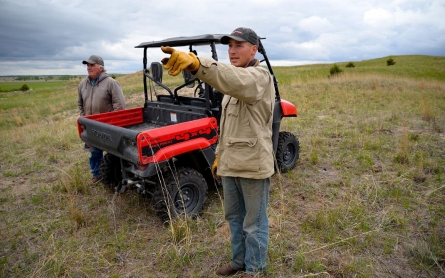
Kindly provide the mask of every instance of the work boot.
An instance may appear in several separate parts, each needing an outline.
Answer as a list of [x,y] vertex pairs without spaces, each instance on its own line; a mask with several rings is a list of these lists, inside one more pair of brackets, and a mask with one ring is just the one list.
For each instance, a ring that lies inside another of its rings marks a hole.
[[231,276],[236,274],[241,271],[244,271],[244,269],[235,269],[232,267],[231,267],[230,263],[228,263],[222,266],[217,269],[216,274],[222,276]]

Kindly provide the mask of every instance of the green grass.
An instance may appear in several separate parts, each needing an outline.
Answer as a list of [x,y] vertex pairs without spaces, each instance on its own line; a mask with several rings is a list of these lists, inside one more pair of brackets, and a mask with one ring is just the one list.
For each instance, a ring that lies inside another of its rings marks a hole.
[[[387,67],[387,57],[365,61],[353,61],[356,68],[345,68],[346,63],[337,63],[343,70],[342,74],[328,79],[330,65],[317,65],[275,68],[282,97],[297,105],[299,117],[282,119],[282,129],[295,133],[301,144],[300,159],[294,171],[272,177],[269,212],[270,222],[270,236],[268,277],[443,277],[445,273],[445,100],[444,57],[414,56],[391,56],[397,64]],[[2,181],[0,185],[0,277],[215,277],[216,267],[230,259],[230,233],[224,220],[220,188],[211,190],[203,215],[196,220],[178,221],[169,226],[163,225],[153,211],[149,198],[143,198],[132,191],[117,195],[100,186],[88,186],[89,175],[88,157],[77,134],[77,82],[67,82],[63,87],[34,89],[31,93],[0,93],[0,170]],[[141,106],[143,102],[141,72],[117,77],[123,88],[129,107]],[[182,79],[163,76],[169,87],[179,83]]]
[[[445,61],[444,57],[413,55],[407,56],[391,56],[397,64],[387,67],[386,62],[390,57],[385,57],[376,59],[361,61],[353,61],[356,67],[352,68],[347,68],[348,61],[336,63],[343,71],[346,74],[357,74],[360,76],[366,75],[379,76],[386,76],[402,78],[408,78],[414,80],[428,80],[432,81],[439,80],[445,80]],[[280,84],[296,84],[304,82],[310,82],[318,79],[327,77],[332,64],[316,64],[314,65],[307,65],[295,67],[276,67],[274,71]]]
[[41,88],[26,91],[10,92],[0,93],[0,127],[9,128],[20,126],[37,122],[43,119],[47,121],[56,120],[63,115],[64,111],[71,110],[77,107],[77,91],[73,88],[77,88],[77,81],[43,82],[35,82],[36,86]]
[[16,81],[0,82],[0,93],[3,92],[19,91],[21,87],[25,84],[28,85],[28,86],[30,90],[34,90],[44,88],[53,88],[60,87],[67,83],[67,81],[43,81],[28,80],[24,81]]

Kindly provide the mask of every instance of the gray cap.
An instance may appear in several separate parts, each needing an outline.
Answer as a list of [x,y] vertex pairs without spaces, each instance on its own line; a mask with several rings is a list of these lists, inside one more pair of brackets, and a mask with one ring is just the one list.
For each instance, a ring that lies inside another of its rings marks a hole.
[[239,27],[232,32],[231,35],[227,35],[222,37],[221,39],[221,43],[224,44],[228,44],[229,40],[229,39],[233,39],[237,41],[245,41],[249,42],[254,45],[259,45],[258,41],[258,37],[257,35],[252,29],[243,27]]
[[85,60],[81,62],[84,64],[98,64],[104,66],[104,62],[102,58],[100,56],[96,55],[91,55],[88,60]]

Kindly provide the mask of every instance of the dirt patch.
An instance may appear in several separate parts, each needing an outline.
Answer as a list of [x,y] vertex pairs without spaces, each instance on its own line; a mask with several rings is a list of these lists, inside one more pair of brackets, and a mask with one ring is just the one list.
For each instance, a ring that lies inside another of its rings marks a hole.
[[36,183],[30,182],[30,178],[26,176],[24,177],[6,177],[0,172],[0,178],[2,181],[0,185],[0,190],[5,193],[9,194],[15,197],[17,201],[24,200],[29,196],[38,188],[42,187],[44,183]]

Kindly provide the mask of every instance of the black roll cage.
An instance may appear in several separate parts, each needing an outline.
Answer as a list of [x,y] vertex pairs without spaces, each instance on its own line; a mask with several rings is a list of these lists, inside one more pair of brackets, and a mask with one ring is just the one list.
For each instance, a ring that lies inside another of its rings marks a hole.
[[[212,58],[218,62],[218,58],[216,48],[216,44],[221,44],[221,38],[225,35],[219,34],[206,34],[206,35],[175,37],[162,40],[142,43],[134,48],[144,48],[143,65],[143,69],[144,75],[143,80],[145,101],[148,102],[147,81],[147,77],[151,80],[168,91],[175,100],[175,102],[180,103],[177,93],[178,90],[195,82],[198,78],[193,78],[177,88],[173,92],[161,82],[155,80],[148,70],[147,51],[148,48],[155,48],[163,46],[179,47],[188,46],[190,52],[196,52],[193,48],[193,46],[198,46],[209,45],[211,49]],[[262,42],[266,38],[259,38],[259,44],[258,51],[263,57],[261,62],[265,61],[269,71],[273,77],[276,100],[280,101],[280,96],[278,88],[278,82],[271,66]],[[207,109],[214,110],[217,106],[220,98],[219,93],[215,94],[211,93],[214,89],[205,82],[205,97],[208,105]]]

